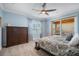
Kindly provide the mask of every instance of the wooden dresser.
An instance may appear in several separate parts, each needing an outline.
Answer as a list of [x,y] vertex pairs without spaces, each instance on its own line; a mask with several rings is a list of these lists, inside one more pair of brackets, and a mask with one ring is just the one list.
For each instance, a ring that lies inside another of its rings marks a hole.
[[17,27],[11,26],[7,26],[6,29],[6,38],[7,36],[6,40],[7,42],[6,43],[6,47],[12,46],[20,44],[27,43],[28,41],[28,27]]

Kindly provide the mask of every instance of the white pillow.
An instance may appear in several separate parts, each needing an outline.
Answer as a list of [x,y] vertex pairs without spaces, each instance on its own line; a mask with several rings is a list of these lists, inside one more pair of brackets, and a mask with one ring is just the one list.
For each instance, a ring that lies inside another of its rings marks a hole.
[[79,35],[77,35],[73,36],[73,37],[69,43],[68,42],[68,46],[77,46],[75,45],[79,44],[79,36],[78,38]]

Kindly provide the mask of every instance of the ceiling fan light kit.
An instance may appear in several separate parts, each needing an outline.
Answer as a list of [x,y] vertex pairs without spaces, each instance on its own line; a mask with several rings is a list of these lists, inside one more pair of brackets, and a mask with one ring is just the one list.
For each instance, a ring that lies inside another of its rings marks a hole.
[[45,14],[44,10],[42,13],[43,14]]
[[46,7],[46,3],[43,3],[42,8],[42,10],[33,9],[31,10],[40,11],[40,14],[44,14],[49,15],[48,12],[56,11],[56,9],[51,9],[49,10],[44,7]]

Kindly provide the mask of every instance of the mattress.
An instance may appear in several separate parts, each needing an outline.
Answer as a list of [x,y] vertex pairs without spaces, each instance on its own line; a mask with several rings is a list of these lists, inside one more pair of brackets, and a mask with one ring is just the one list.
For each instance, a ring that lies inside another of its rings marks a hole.
[[62,36],[54,35],[55,36],[50,36],[39,39],[39,41],[38,42],[40,47],[48,51],[52,54],[57,55],[64,55],[68,48],[68,44],[67,46],[68,42],[67,40],[66,42],[66,36]]

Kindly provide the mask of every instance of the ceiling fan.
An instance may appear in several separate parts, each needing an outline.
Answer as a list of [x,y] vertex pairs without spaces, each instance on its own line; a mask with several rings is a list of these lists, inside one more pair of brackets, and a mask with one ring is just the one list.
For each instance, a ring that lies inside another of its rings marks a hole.
[[49,15],[48,12],[56,11],[56,9],[49,9],[51,10],[46,9],[46,3],[43,3],[42,8],[42,10],[33,9],[31,10],[40,11],[40,14],[44,14]]

